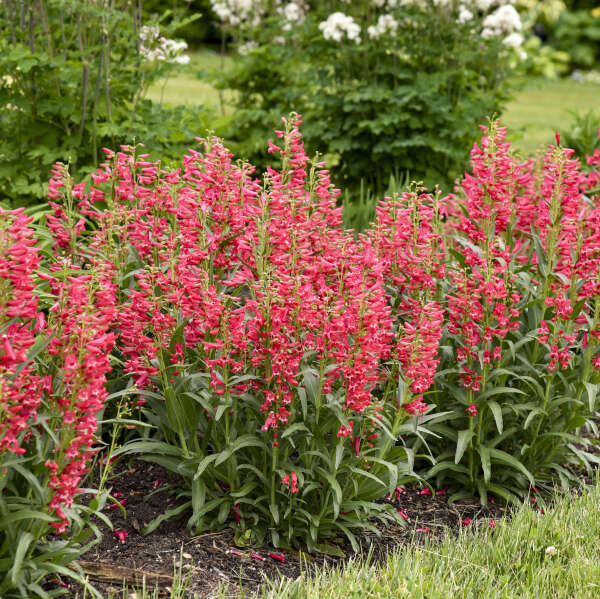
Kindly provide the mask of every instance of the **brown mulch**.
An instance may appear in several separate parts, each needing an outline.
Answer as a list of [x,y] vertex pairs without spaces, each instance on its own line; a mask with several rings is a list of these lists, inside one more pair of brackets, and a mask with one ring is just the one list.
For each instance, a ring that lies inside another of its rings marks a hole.
[[[124,582],[130,587],[145,577],[147,589],[158,585],[161,595],[168,596],[175,564],[181,564],[183,577],[187,579],[187,596],[207,598],[215,596],[219,587],[229,586],[234,595],[242,584],[246,593],[257,592],[266,580],[294,579],[308,569],[336,564],[353,556],[350,546],[342,546],[347,558],[320,555],[312,556],[265,547],[253,549],[236,547],[232,529],[205,533],[193,537],[186,528],[186,516],[177,521],[165,522],[149,535],[143,536],[140,531],[148,523],[178,502],[172,491],[178,479],[159,466],[140,461],[116,464],[111,485],[114,492],[122,493],[118,500],[126,499],[124,516],[119,509],[105,509],[115,529],[128,533],[127,539],[120,540],[107,528],[100,544],[89,551],[80,562],[96,588],[106,597],[112,592],[121,597]],[[503,517],[505,508],[492,503],[483,508],[476,499],[463,499],[449,505],[445,491],[426,496],[429,491],[416,489],[402,489],[389,501],[406,515],[406,525],[382,530],[380,537],[368,532],[361,537],[363,551],[370,551],[373,561],[381,559],[395,547],[411,540],[432,536],[441,536],[449,530],[456,530],[464,526],[488,525],[489,520]],[[80,587],[71,584],[70,598],[83,597]],[[270,557],[268,553],[284,554],[284,563]]]

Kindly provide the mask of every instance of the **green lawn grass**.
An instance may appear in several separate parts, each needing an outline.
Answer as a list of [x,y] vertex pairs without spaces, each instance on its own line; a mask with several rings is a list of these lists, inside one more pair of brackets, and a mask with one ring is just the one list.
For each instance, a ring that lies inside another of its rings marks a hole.
[[[502,116],[504,122],[509,128],[509,135],[514,147],[525,154],[532,154],[540,144],[553,143],[555,130],[567,128],[573,120],[573,115],[569,111],[584,112],[592,108],[600,108],[600,84],[575,82],[569,79],[551,80],[533,79],[526,82],[521,89],[517,91]],[[230,56],[221,57],[217,52],[207,49],[190,54],[190,63],[177,75],[150,88],[148,95],[151,100],[174,104],[204,105],[226,114],[231,112],[232,93],[227,91],[220,95],[210,82],[211,73],[229,68],[235,58]]]
[[224,91],[221,95],[210,82],[215,72],[229,69],[233,59],[229,56],[223,56],[212,50],[207,49],[190,53],[190,63],[181,69],[178,74],[166,80],[160,81],[149,89],[148,98],[154,101],[174,105],[203,105],[224,113],[231,113],[232,91]]
[[552,80],[534,79],[517,92],[502,116],[504,123],[509,129],[509,138],[514,140],[514,147],[526,154],[532,154],[540,144],[554,143],[554,135],[557,130],[568,128],[574,118],[571,111],[586,112],[590,109],[600,108],[600,84],[575,82],[569,79]]

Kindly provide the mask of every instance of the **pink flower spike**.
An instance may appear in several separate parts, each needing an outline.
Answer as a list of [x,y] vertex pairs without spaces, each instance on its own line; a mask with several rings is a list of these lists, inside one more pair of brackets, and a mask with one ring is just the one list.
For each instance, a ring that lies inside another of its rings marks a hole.
[[535,504],[537,501],[538,500],[534,497],[532,495],[529,499],[529,501],[533,504]]
[[406,513],[404,509],[398,509],[397,511],[402,518],[406,521],[409,521],[409,518]]
[[231,553],[237,556],[242,557],[244,556],[244,554],[236,550],[231,549],[230,552]]
[[488,523],[489,528],[493,530],[496,526],[495,520],[494,519],[490,519]]
[[156,479],[153,483],[153,486],[155,489],[159,487],[162,482],[160,479]]
[[256,553],[252,553],[250,557],[257,560],[261,561],[265,561],[266,558],[264,556],[260,556],[262,555]]
[[471,524],[472,520],[471,518],[467,517],[461,521],[461,524],[464,526],[468,526]]
[[560,135],[557,131],[555,134],[555,137],[557,146],[560,146]]
[[418,494],[424,496],[432,496],[432,493],[430,488],[428,487],[426,487],[420,491],[419,492]]
[[129,533],[120,529],[115,529],[114,532],[115,537],[117,537],[122,544],[123,544],[128,537]]
[[282,563],[286,562],[285,561],[285,555],[282,553],[274,553],[272,552],[268,554],[271,558]]
[[417,527],[416,532],[427,533],[431,533],[431,531],[430,529],[426,527],[421,527],[423,528],[418,528]]

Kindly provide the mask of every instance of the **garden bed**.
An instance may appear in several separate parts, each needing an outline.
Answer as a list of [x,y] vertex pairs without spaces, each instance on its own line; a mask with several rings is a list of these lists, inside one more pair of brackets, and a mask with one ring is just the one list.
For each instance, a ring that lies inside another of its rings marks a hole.
[[[126,515],[118,509],[107,509],[115,530],[129,534],[123,541],[106,529],[101,543],[81,558],[86,572],[100,572],[96,579],[91,575],[92,583],[105,596],[122,592],[123,585],[134,586],[131,576],[137,576],[126,569],[136,571],[141,585],[143,575],[153,574],[163,575],[157,585],[164,590],[172,584],[168,578],[180,564],[183,579],[189,578],[187,589],[191,596],[212,597],[223,586],[237,587],[241,584],[246,592],[255,592],[267,579],[274,580],[283,577],[294,580],[304,572],[328,565],[334,565],[356,556],[349,545],[342,542],[343,557],[283,551],[267,546],[258,549],[237,547],[233,529],[213,531],[194,536],[186,528],[186,516],[177,521],[163,522],[153,533],[141,535],[142,527],[178,503],[171,492],[177,479],[159,466],[140,461],[120,462],[115,468],[113,488],[121,502],[125,499]],[[362,553],[370,552],[376,562],[384,558],[396,547],[427,536],[439,537],[463,527],[489,526],[489,522],[504,517],[506,508],[492,502],[483,508],[476,499],[463,499],[451,504],[444,489],[433,495],[428,489],[407,488],[401,490],[389,501],[407,516],[406,525],[381,529],[380,537],[368,531],[360,538]],[[284,555],[283,563],[268,555]],[[73,597],[82,591],[73,584]],[[147,588],[153,588],[152,582],[147,582]],[[108,581],[111,571],[114,581]]]

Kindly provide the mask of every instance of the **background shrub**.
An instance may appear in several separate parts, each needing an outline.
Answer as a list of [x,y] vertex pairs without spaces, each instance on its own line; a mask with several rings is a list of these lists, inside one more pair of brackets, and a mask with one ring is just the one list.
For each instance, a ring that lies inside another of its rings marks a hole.
[[[143,98],[148,86],[186,58],[181,56],[182,47],[165,40],[157,29],[144,24],[134,2],[74,2],[70,0],[53,0],[26,4],[9,0],[0,6],[0,68],[3,74],[0,82],[0,193],[15,206],[37,201],[43,197],[52,164],[58,160],[70,164],[73,171],[84,175],[96,167],[102,146],[115,146],[144,138],[150,151],[159,150],[163,160],[169,160],[169,148],[191,143],[205,117],[203,109],[165,109]],[[171,30],[179,24],[174,20],[169,26]]]
[[277,116],[293,108],[302,112],[306,120],[305,134],[309,150],[323,152],[332,166],[335,180],[345,187],[356,188],[362,179],[378,192],[386,187],[390,175],[410,173],[411,178],[447,184],[466,167],[467,149],[473,140],[473,123],[501,109],[507,98],[510,48],[507,44],[520,43],[518,14],[514,12],[497,27],[485,26],[487,15],[473,6],[466,14],[450,3],[437,5],[426,2],[372,10],[370,3],[355,3],[344,9],[348,14],[332,13],[329,5],[321,4],[310,8],[295,3],[299,17],[289,22],[285,6],[260,20],[260,26],[253,28],[249,19],[236,29],[240,52],[244,54],[219,84],[239,92],[231,126],[224,134],[236,151],[263,168],[265,160],[261,141],[275,125]]

